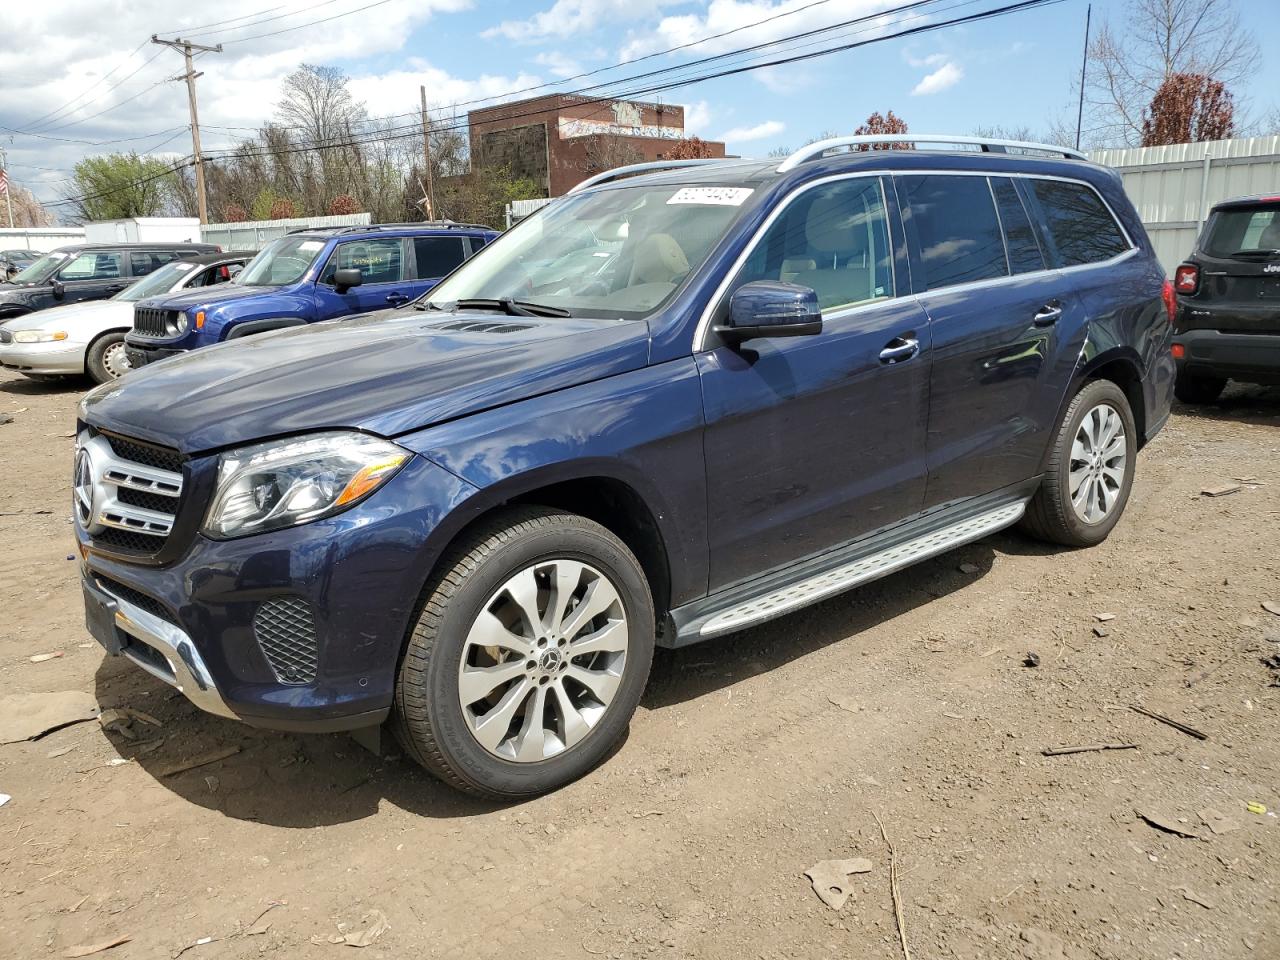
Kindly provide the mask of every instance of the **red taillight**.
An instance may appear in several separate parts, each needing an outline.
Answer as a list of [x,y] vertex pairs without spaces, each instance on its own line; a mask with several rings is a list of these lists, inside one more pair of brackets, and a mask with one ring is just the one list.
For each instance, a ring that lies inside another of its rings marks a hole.
[[1167,279],[1163,282],[1162,293],[1162,299],[1170,322],[1174,321],[1176,317],[1177,307],[1177,302],[1173,284]]
[[1174,286],[1177,293],[1191,295],[1197,291],[1199,282],[1199,268],[1194,264],[1182,264],[1175,269]]
[[1171,349],[1171,354],[1174,359],[1185,359],[1185,346],[1180,343],[1173,343]]

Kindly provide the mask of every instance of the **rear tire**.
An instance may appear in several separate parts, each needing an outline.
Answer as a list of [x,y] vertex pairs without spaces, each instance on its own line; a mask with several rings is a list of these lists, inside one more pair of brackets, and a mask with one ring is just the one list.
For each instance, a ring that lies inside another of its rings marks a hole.
[[117,379],[132,369],[125,351],[125,332],[114,332],[102,336],[92,343],[86,353],[85,365],[88,376],[98,385]]
[[1068,405],[1054,438],[1044,477],[1019,526],[1034,538],[1073,547],[1094,546],[1106,538],[1119,520],[1130,494],[1136,461],[1137,433],[1131,408],[1124,392],[1113,381],[1095,380],[1085,384]]
[[1193,405],[1208,404],[1215,402],[1226,386],[1227,379],[1195,376],[1183,373],[1176,378],[1174,393],[1177,399],[1184,403]]
[[651,667],[655,638],[653,602],[643,570],[629,549],[606,528],[581,516],[530,506],[506,512],[481,525],[445,557],[426,590],[426,600],[410,636],[397,679],[393,726],[407,754],[443,781],[475,796],[514,801],[551,791],[585,775],[615,749],[637,707]]

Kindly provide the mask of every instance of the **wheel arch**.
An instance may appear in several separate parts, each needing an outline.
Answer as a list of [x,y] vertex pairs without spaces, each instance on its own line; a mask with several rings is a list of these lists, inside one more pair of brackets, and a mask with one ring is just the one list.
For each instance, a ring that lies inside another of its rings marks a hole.
[[86,344],[82,360],[83,364],[84,372],[88,373],[88,358],[90,353],[101,340],[109,336],[116,334],[122,334],[126,335],[131,331],[132,327],[114,327],[108,329],[99,331],[90,337]]
[[1116,384],[1124,393],[1129,402],[1137,431],[1137,442],[1139,449],[1145,444],[1148,420],[1143,382],[1142,365],[1138,353],[1124,348],[1117,348],[1095,356],[1083,366],[1071,393],[1072,397],[1088,382],[1095,380],[1107,380]]

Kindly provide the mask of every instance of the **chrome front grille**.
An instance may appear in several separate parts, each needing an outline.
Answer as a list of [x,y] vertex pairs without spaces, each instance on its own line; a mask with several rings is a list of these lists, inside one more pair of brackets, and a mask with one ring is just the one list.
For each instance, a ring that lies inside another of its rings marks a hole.
[[177,311],[137,306],[134,309],[134,331],[145,336],[156,337],[164,337],[172,335],[169,326],[176,321]]
[[177,452],[103,434],[90,435],[87,431],[80,436],[75,464],[73,503],[78,521],[88,534],[110,545],[141,552],[158,550],[172,531],[183,488],[180,456]]

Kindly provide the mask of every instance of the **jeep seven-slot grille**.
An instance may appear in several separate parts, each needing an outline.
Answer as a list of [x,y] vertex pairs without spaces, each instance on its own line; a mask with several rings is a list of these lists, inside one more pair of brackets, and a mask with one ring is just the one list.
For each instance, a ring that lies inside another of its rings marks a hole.
[[169,335],[169,324],[176,321],[178,311],[139,306],[135,306],[134,311],[134,331],[145,336],[158,337],[164,337]]

